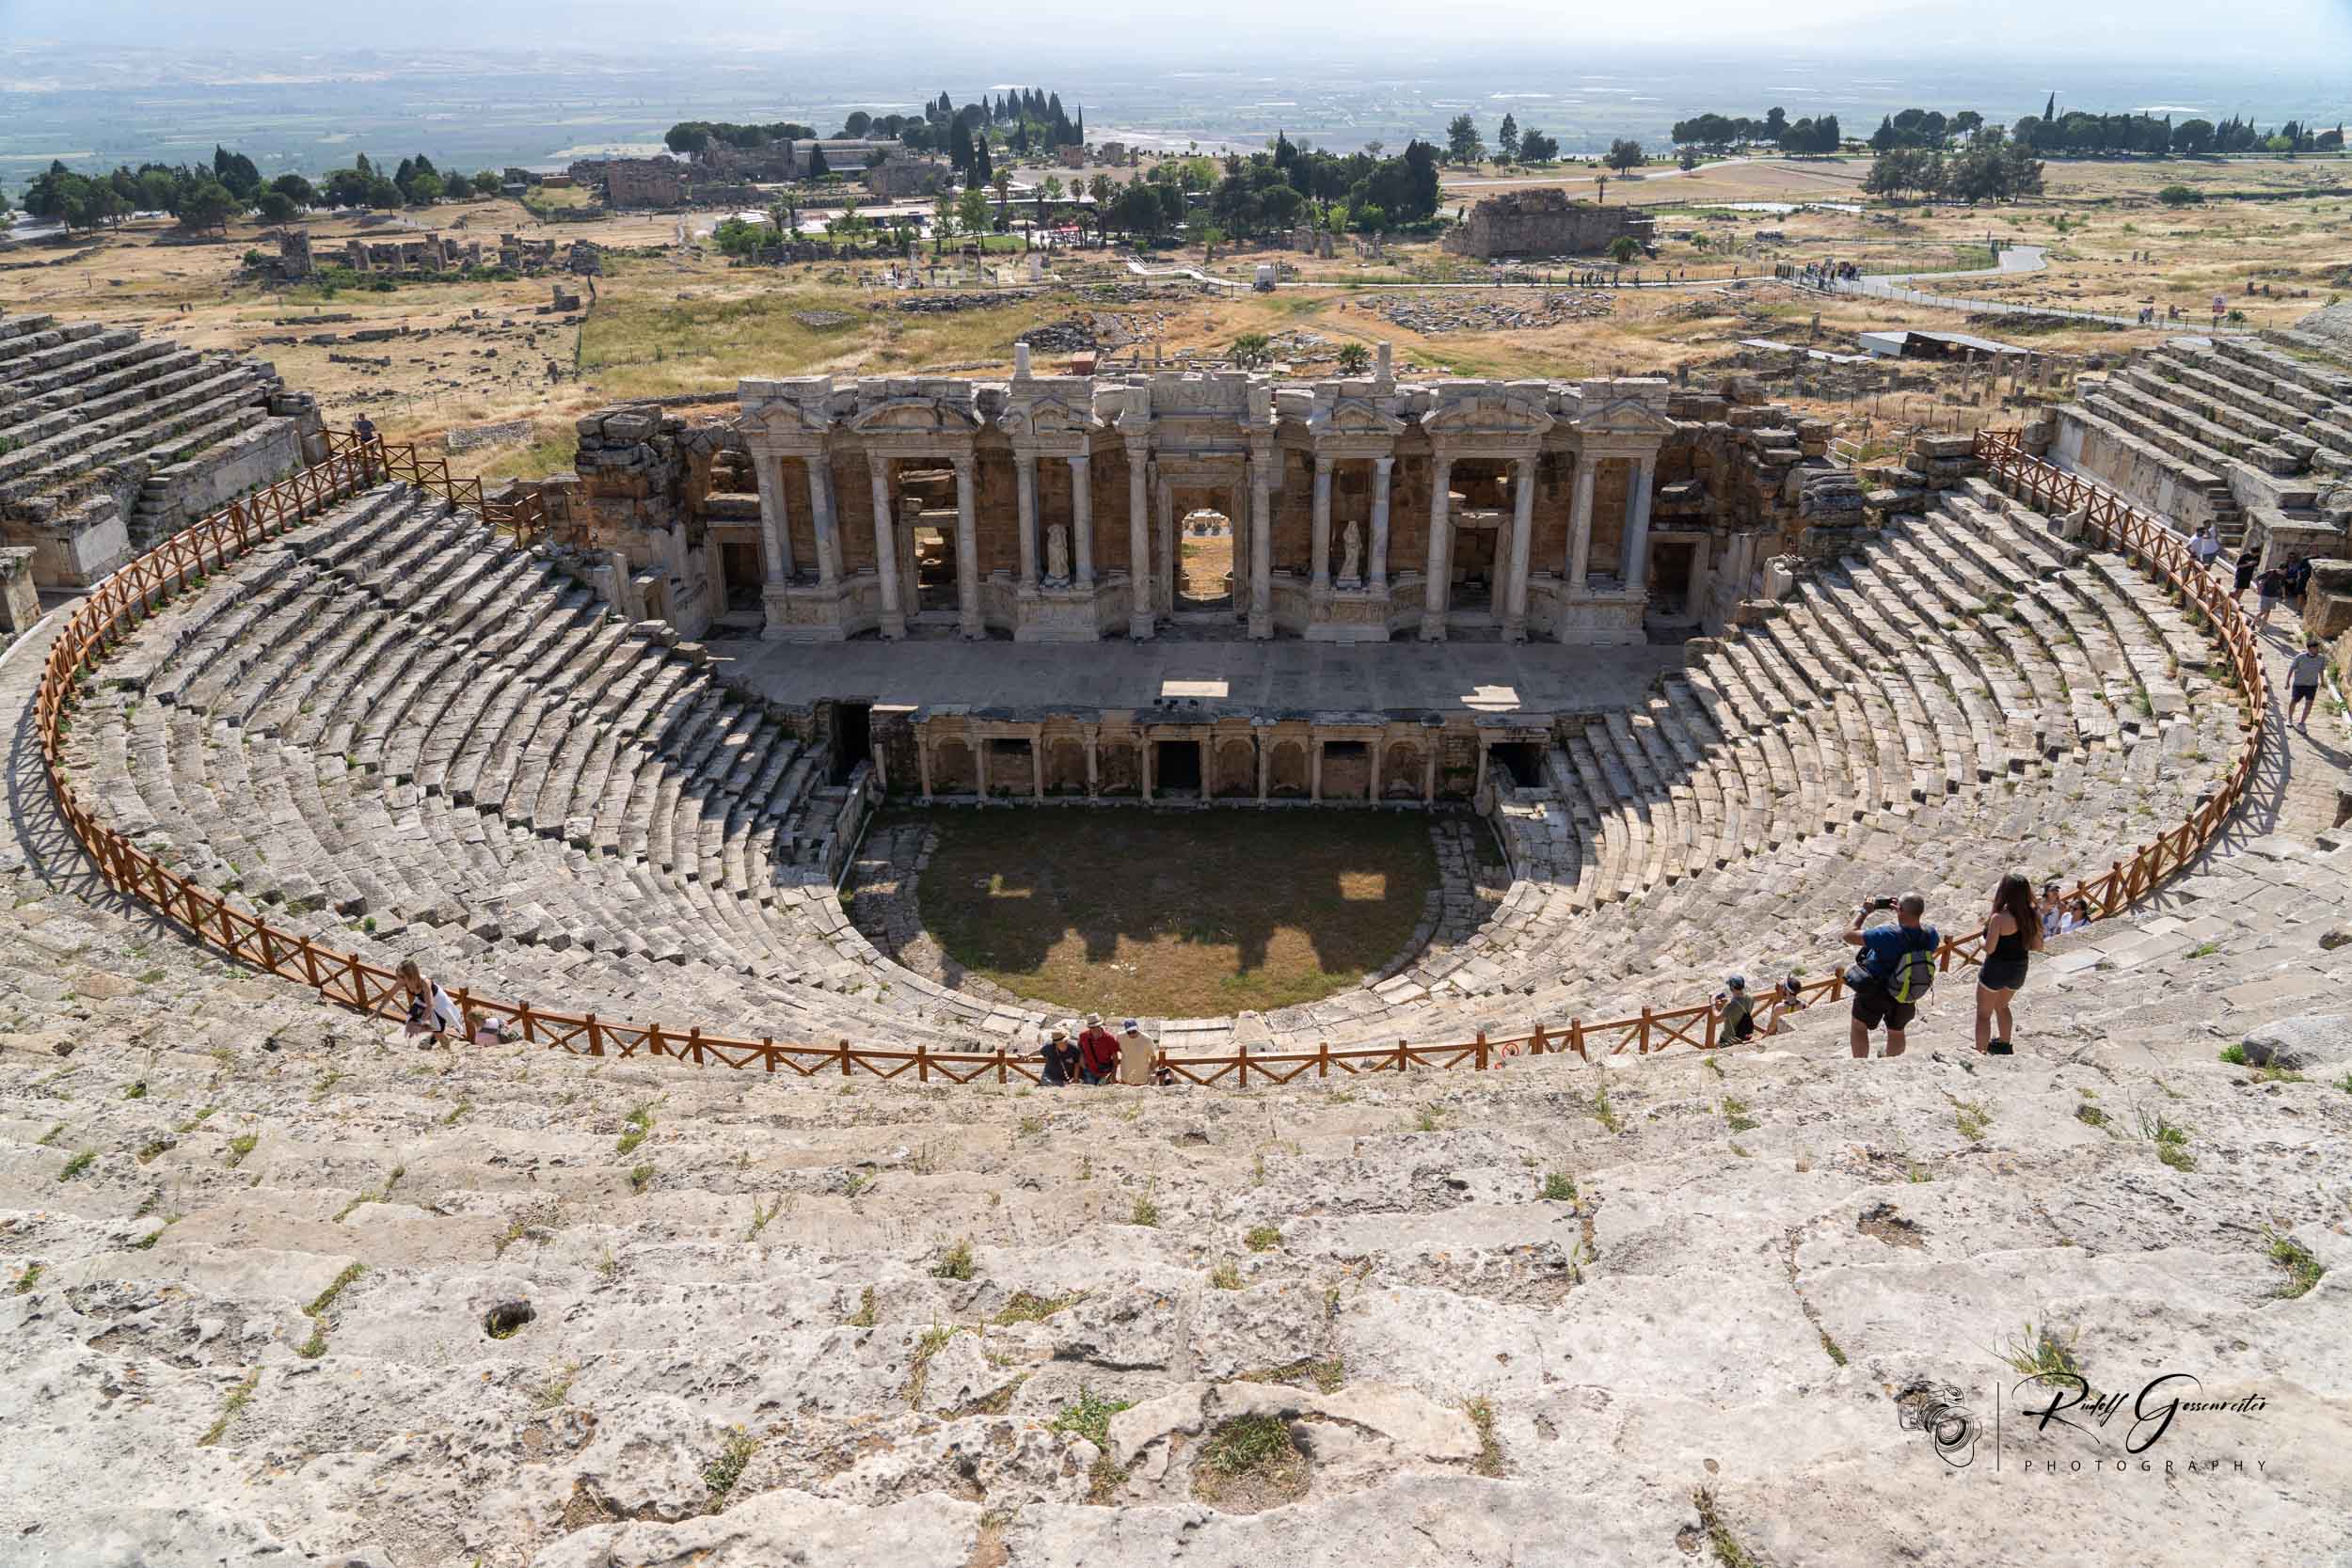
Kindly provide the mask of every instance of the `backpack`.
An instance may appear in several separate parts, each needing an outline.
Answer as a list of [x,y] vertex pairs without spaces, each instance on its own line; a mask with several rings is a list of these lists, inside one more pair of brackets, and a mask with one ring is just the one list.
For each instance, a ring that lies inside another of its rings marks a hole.
[[1909,948],[1898,957],[1893,971],[1884,980],[1893,1001],[1907,1005],[1915,1003],[1933,986],[1936,971],[1936,958],[1941,941],[1930,939],[1924,945]]
[[1848,990],[1857,991],[1885,990],[1895,1002],[1908,1005],[1916,1003],[1933,986],[1941,937],[1931,935],[1931,928],[1922,928],[1920,942],[1899,954],[1889,974],[1883,977],[1859,959],[1848,970],[1845,977]]

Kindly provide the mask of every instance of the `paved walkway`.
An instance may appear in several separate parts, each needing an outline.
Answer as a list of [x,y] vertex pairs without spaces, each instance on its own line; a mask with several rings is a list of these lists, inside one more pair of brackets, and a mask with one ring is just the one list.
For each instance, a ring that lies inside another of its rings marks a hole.
[[2136,315],[2111,314],[2031,303],[1990,300],[1936,293],[1908,286],[1912,281],[2021,276],[2048,270],[2043,247],[2016,244],[1998,252],[1996,267],[1969,271],[1881,275],[1812,286],[1814,292],[1883,299],[1903,304],[1984,314],[2052,317],[2132,327],[2186,330],[2186,322],[2142,324]]
[[1523,713],[1587,713],[1635,706],[1660,673],[1684,666],[1682,646],[1593,648],[1537,642],[1516,645],[1485,642],[1338,644],[1295,641],[1115,641],[1070,645],[930,641],[803,644],[729,639],[710,643],[724,674],[746,681],[771,701],[795,705],[834,697],[898,704],[1000,708],[1146,709],[1166,699],[1256,712],[1411,711]]

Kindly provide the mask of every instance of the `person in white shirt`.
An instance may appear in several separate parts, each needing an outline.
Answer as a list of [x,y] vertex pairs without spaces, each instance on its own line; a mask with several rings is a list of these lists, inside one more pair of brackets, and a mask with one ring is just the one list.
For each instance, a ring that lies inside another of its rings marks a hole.
[[2290,662],[2288,670],[2290,699],[2288,720],[2299,732],[2308,733],[2308,721],[2327,664],[2316,641],[2306,643]]
[[[408,1001],[405,1030],[411,1037],[421,1035],[437,1037],[445,1033],[464,1036],[463,1021],[454,1003],[439,985],[425,978],[414,959],[402,961],[398,973]],[[431,1049],[430,1038],[419,1049]]]
[[2221,546],[2210,523],[2200,526],[2190,541],[2189,547],[2194,560],[2201,570],[2209,570],[2221,550]]

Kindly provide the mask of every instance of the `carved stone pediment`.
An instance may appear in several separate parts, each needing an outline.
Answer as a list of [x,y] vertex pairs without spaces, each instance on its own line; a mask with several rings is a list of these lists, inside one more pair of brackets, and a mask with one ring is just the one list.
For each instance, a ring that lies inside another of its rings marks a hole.
[[861,436],[928,436],[969,439],[977,430],[977,420],[961,410],[934,400],[914,397],[896,398],[864,408],[848,421],[848,428]]
[[1407,428],[1405,420],[1392,417],[1368,399],[1343,398],[1325,408],[1318,409],[1307,421],[1310,434],[1319,442],[1330,439],[1391,441]]
[[1538,404],[1492,392],[1480,392],[1472,395],[1447,398],[1421,417],[1421,424],[1435,441],[1492,445],[1521,445],[1538,441],[1555,424],[1551,415]]
[[1663,412],[1640,398],[1615,398],[1583,413],[1573,421],[1573,429],[1589,436],[1665,436],[1673,432],[1673,422]]
[[997,418],[997,427],[1015,441],[1083,435],[1096,427],[1090,405],[1053,396],[1031,399],[1015,398]]

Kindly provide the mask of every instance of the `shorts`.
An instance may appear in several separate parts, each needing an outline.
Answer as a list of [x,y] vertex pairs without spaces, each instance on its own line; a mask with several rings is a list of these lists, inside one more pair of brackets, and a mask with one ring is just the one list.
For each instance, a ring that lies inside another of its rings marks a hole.
[[2291,703],[2302,702],[2306,703],[2315,701],[2318,689],[2317,685],[2295,685],[2290,688]]
[[1903,1031],[1915,1016],[1916,1004],[1896,1001],[1890,991],[1883,987],[1853,992],[1851,1017],[1867,1030],[1878,1028],[1883,1024],[1892,1031]]
[[2280,601],[2280,595],[2264,594],[2258,595],[2258,608],[2261,612],[2267,613],[2275,610]]
[[2022,988],[2026,981],[2028,968],[2027,958],[1988,959],[1979,969],[1979,983],[1983,989],[2001,991],[2012,991]]

